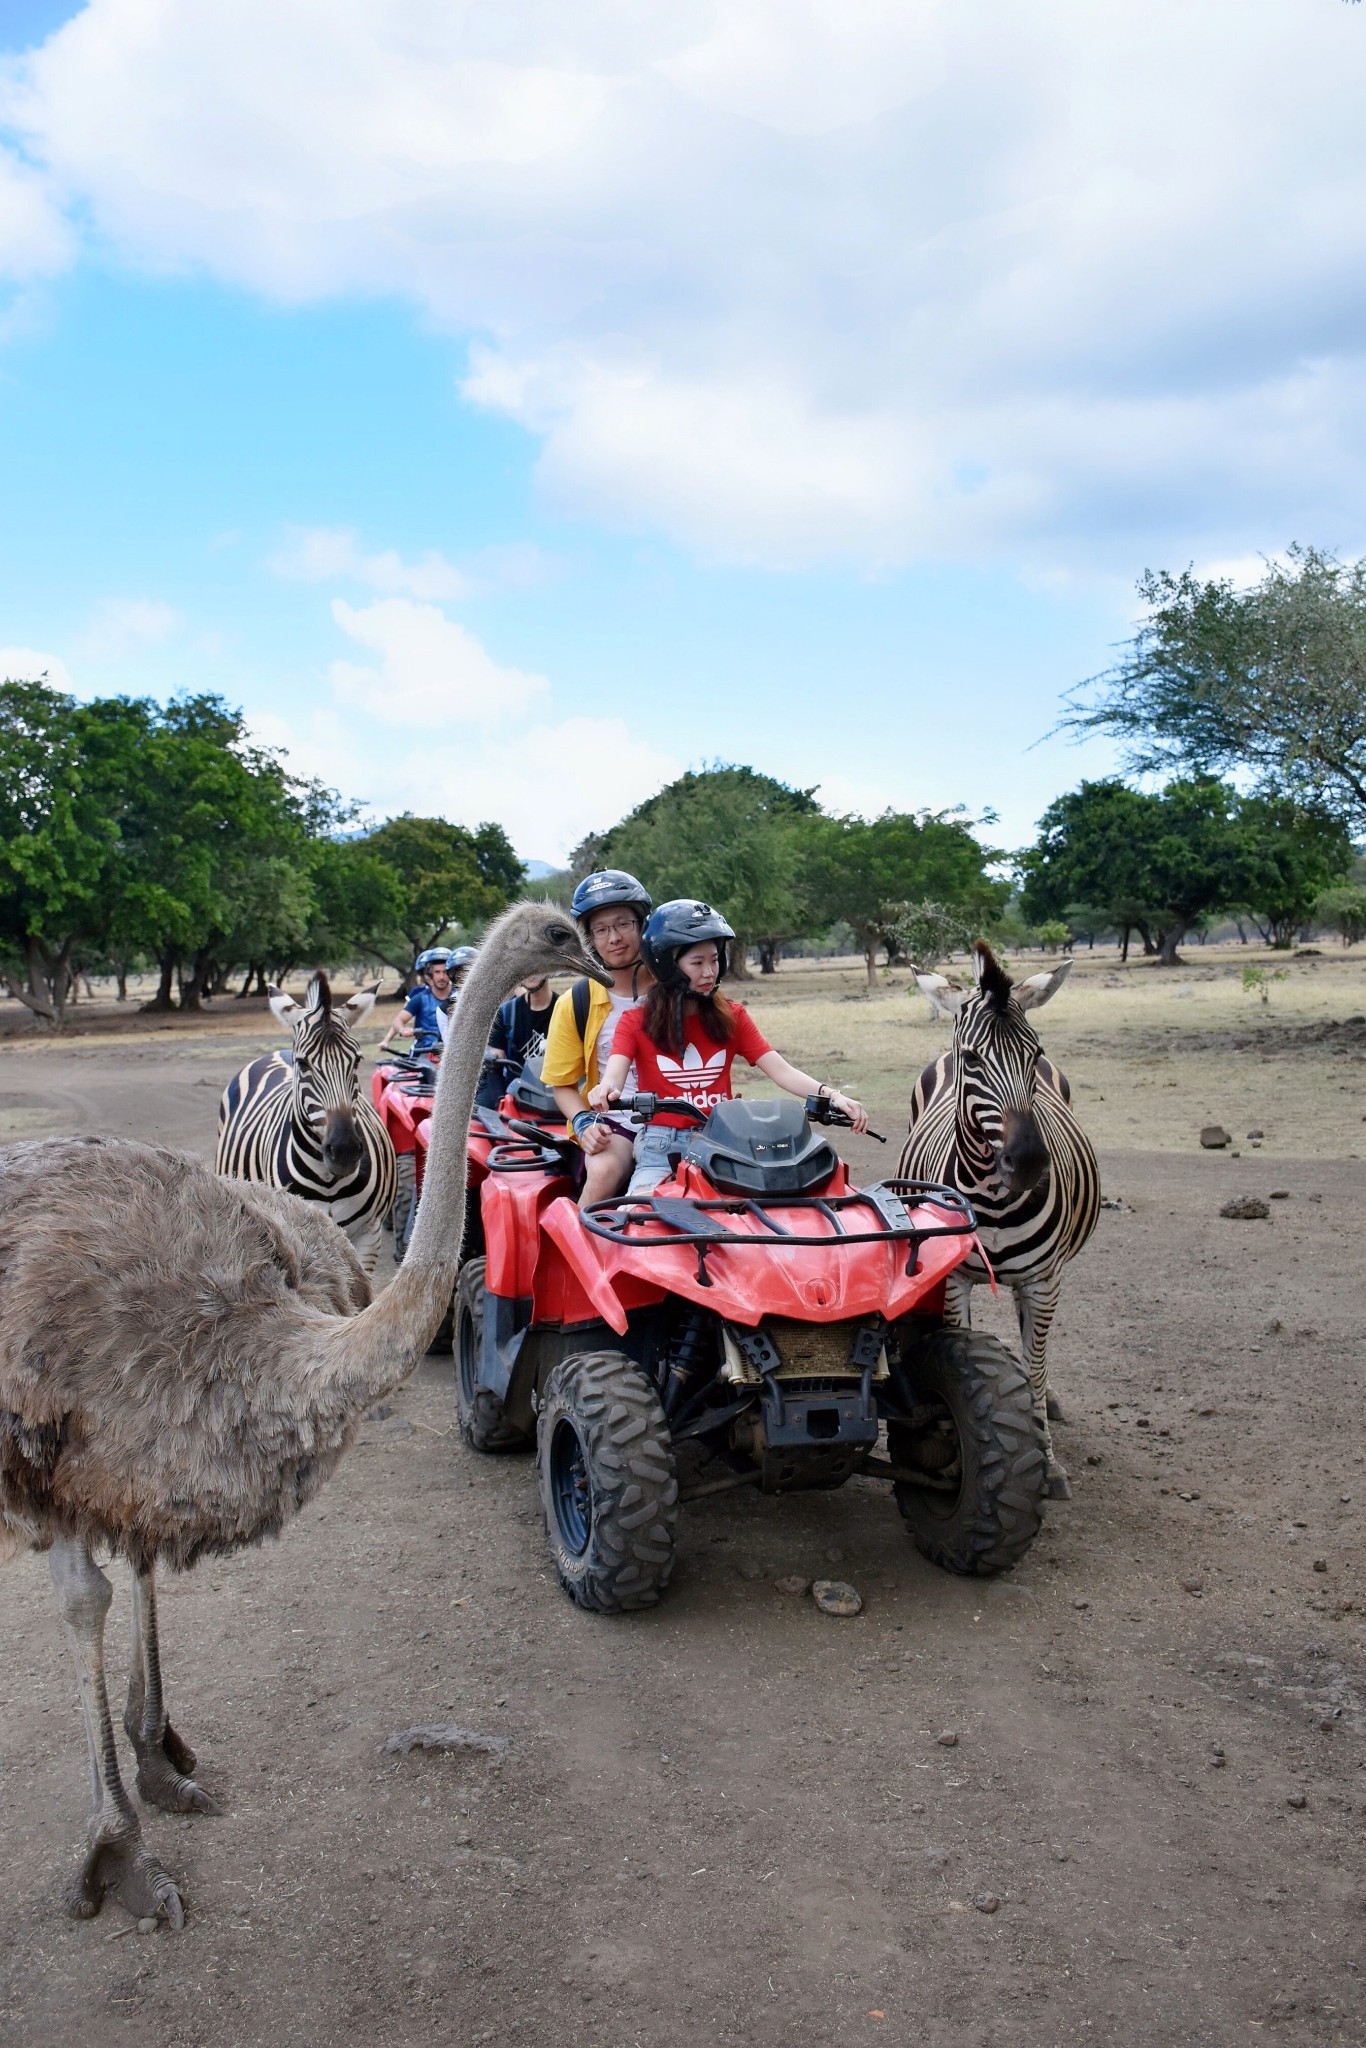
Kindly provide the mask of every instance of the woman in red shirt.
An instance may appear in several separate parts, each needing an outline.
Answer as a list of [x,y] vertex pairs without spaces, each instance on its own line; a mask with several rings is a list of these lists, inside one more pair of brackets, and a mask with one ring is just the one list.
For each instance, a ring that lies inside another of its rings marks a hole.
[[[867,1129],[867,1116],[860,1103],[793,1067],[762,1035],[744,1008],[718,993],[726,965],[726,943],[736,936],[726,920],[706,903],[680,898],[657,907],[648,920],[641,935],[641,956],[656,978],[642,1005],[622,1017],[602,1081],[587,1097],[592,1108],[605,1110],[622,1096],[633,1065],[638,1091],[685,1098],[704,1111],[732,1096],[731,1069],[737,1055],[789,1093],[803,1097],[819,1093],[848,1115],[856,1132]],[[664,1111],[636,1136],[635,1169],[627,1193],[637,1195],[649,1192],[671,1173],[666,1153],[675,1130],[692,1126],[687,1115]]]

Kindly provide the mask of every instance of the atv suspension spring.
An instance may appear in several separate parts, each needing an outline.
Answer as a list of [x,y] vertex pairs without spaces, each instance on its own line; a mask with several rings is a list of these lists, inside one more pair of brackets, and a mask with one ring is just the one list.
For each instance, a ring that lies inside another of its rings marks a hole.
[[668,1360],[662,1393],[662,1403],[667,1420],[674,1420],[690,1392],[694,1390],[693,1383],[699,1370],[706,1365],[708,1319],[704,1311],[693,1308],[676,1331]]

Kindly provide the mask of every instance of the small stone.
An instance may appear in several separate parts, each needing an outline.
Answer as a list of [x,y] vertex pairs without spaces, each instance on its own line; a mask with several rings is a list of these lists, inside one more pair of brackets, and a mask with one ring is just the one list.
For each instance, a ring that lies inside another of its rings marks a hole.
[[388,1419],[394,1412],[392,1405],[380,1402],[365,1412],[365,1421],[378,1422]]
[[[1286,1189],[1271,1190],[1269,1198],[1272,1201],[1288,1200],[1290,1197],[1290,1191]],[[1277,1329],[1281,1327],[1278,1322],[1272,1326]]]
[[1199,1578],[1186,1578],[1180,1582],[1183,1590],[1193,1596],[1200,1596],[1204,1591],[1203,1580]]
[[1090,1604],[1089,1600],[1084,1598],[1077,1598],[1072,1601],[1073,1608],[1080,1612],[1085,1612],[1089,1610]]
[[989,1915],[996,1913],[1000,1909],[1001,1902],[998,1896],[992,1893],[984,1893],[977,1896],[973,1902],[975,1907],[979,1912]]
[[1297,1791],[1287,1796],[1286,1803],[1288,1807],[1297,1810],[1302,1810],[1306,1808],[1308,1803],[1306,1794]]
[[1326,1559],[1322,1558],[1317,1558],[1313,1560],[1313,1572],[1320,1574],[1326,1574],[1328,1570],[1328,1563]]
[[1135,1426],[1142,1429],[1148,1429],[1152,1426],[1149,1418],[1145,1417],[1136,1418]]
[[1258,1196],[1241,1196],[1233,1198],[1221,1206],[1219,1214],[1222,1218],[1233,1220],[1266,1220],[1270,1214],[1269,1202]]
[[1265,1134],[1262,1129],[1252,1129],[1247,1132],[1247,1138],[1251,1141],[1260,1140],[1264,1138]]
[[1103,1463],[1103,1454],[1097,1453],[1091,1453],[1086,1456],[1086,1462],[1088,1466],[1097,1467]]
[[158,1926],[158,1919],[156,1915],[139,1917],[137,1924],[137,1932],[142,1935],[155,1933]]
[[799,1575],[788,1575],[774,1581],[776,1591],[780,1594],[787,1596],[802,1597],[809,1591],[811,1582]]
[[1226,1766],[1227,1759],[1223,1748],[1217,1745],[1212,1745],[1210,1768],[1222,1768]]
[[1220,1125],[1213,1124],[1202,1127],[1199,1138],[1202,1149],[1222,1149],[1230,1144],[1230,1134]]
[[735,1568],[739,1577],[748,1582],[754,1582],[763,1576],[763,1569],[758,1563],[750,1559],[742,1559],[737,1563]]
[[1059,1863],[1065,1863],[1070,1861],[1070,1852],[1063,1848],[1059,1847],[1054,1849],[1053,1854],[1055,1860]]
[[861,1596],[852,1586],[845,1582],[823,1580],[813,1583],[812,1592],[816,1605],[822,1612],[837,1617],[846,1618],[856,1616],[862,1611],[863,1603]]
[[949,1851],[937,1848],[926,1848],[923,1853],[926,1864],[933,1869],[943,1869],[949,1861]]
[[959,1739],[956,1731],[946,1730],[939,1734],[936,1739],[939,1746],[950,1748],[956,1747]]
[[1320,1731],[1327,1733],[1333,1732],[1335,1726],[1335,1722],[1332,1715],[1320,1717],[1317,1725]]

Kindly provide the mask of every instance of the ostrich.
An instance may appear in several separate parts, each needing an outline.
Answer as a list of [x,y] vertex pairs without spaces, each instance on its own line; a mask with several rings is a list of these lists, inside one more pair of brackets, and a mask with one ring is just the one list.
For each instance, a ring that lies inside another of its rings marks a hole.
[[180,1889],[148,1848],[120,1774],[104,1672],[103,1633],[112,1591],[92,1552],[122,1552],[134,1574],[132,1660],[124,1727],[135,1752],[141,1799],[174,1811],[212,1813],[219,1809],[194,1778],[195,1757],[168,1720],[160,1668],[154,1572],[160,1563],[177,1570],[275,1534],[330,1475],[372,1402],[412,1374],[448,1307],[456,1280],[465,1202],[465,1136],[489,1030],[500,1002],[523,977],[557,971],[606,979],[583,951],[570,919],[549,904],[517,904],[494,924],[471,972],[442,1070],[423,1200],[404,1267],[377,1301],[347,1237],[313,1204],[256,1184],[219,1179],[197,1159],[133,1142],[79,1136],[0,1149],[0,1563],[27,1547],[48,1551],[54,1592],[76,1662],[94,1800],[84,1857],[67,1891],[68,1911],[88,1919],[111,1892],[130,1913],[184,1925]]

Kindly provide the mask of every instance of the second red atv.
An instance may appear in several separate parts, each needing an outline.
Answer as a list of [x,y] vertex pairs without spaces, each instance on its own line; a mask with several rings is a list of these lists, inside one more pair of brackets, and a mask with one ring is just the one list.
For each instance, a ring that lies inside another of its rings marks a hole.
[[745,1485],[770,1493],[836,1488],[858,1473],[886,1481],[920,1551],[954,1573],[997,1573],[1022,1556],[1042,1523],[1046,1460],[1029,1384],[1020,1364],[993,1337],[944,1323],[944,1278],[974,1250],[976,1225],[967,1203],[948,1187],[889,1179],[857,1189],[817,1123],[848,1124],[822,1100],[725,1100],[705,1114],[686,1101],[639,1094],[629,1103],[646,1121],[667,1110],[690,1118],[670,1156],[674,1175],[651,1195],[576,1206],[580,1154],[550,1109],[515,1112],[511,1101],[471,1125],[471,1197],[477,1201],[456,1297],[454,1343],[460,1430],[476,1451],[535,1447],[546,1533],[562,1587],[583,1607],[604,1614],[653,1605],[671,1577],[680,1503]]

